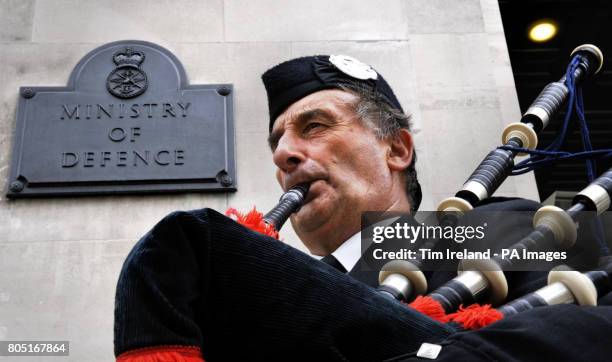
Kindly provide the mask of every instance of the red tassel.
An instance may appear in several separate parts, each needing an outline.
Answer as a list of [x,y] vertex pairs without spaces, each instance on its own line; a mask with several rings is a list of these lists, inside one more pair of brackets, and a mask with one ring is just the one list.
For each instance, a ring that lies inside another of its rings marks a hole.
[[130,351],[123,353],[116,358],[116,362],[186,362],[205,362],[200,351],[199,347],[191,346],[156,346],[154,347],[147,347]]
[[446,315],[444,310],[440,303],[434,299],[428,296],[417,296],[415,300],[407,305],[410,307],[428,316],[433,319],[441,322],[445,322]]
[[503,319],[503,314],[496,309],[492,308],[490,304],[483,305],[473,304],[464,309],[462,305],[457,312],[447,315],[446,321],[453,321],[462,324],[465,329],[471,329],[473,330],[481,328],[491,324],[499,320]]
[[246,214],[246,215],[237,211],[236,209],[230,208],[226,211],[225,215],[233,219],[242,225],[252,230],[272,237],[279,240],[279,234],[277,230],[275,230],[274,226],[265,222],[263,219],[263,214],[257,211],[254,206],[253,209]]

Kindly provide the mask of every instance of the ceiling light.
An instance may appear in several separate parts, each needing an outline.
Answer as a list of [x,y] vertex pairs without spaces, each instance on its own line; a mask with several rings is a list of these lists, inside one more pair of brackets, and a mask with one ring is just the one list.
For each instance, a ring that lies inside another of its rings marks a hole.
[[534,23],[530,26],[528,34],[530,39],[535,42],[545,42],[550,40],[556,35],[557,31],[557,27],[555,23],[549,20],[539,21]]

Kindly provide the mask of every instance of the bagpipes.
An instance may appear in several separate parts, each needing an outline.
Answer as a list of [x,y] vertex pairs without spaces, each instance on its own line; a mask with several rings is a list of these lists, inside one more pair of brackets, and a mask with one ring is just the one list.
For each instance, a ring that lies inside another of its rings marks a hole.
[[[490,306],[480,308],[476,305],[466,308],[461,306],[478,302],[485,299],[487,303],[498,305],[506,299],[508,287],[504,271],[512,267],[512,260],[496,257],[491,259],[475,260],[460,263],[460,268],[466,270],[429,294],[429,301],[441,306],[445,315],[438,315],[441,320],[461,322],[468,328],[478,328],[498,319],[503,315],[510,315],[535,307],[571,302],[583,305],[595,305],[598,298],[610,291],[610,277],[612,277],[612,264],[602,266],[606,271],[596,271],[583,274],[568,270],[554,270],[549,275],[549,286],[500,308],[501,315],[489,312]],[[577,237],[577,218],[581,211],[594,211],[596,216],[609,209],[612,192],[612,168],[598,178],[574,198],[573,205],[565,211],[553,206],[544,206],[537,211],[534,217],[534,231],[509,248],[511,250],[532,250],[549,247],[565,250],[573,246]],[[458,309],[458,313],[451,313]]]
[[[593,150],[590,144],[584,113],[580,84],[586,78],[599,72],[603,64],[603,55],[596,46],[586,44],[578,47],[571,53],[571,60],[565,75],[558,81],[547,85],[518,122],[507,125],[502,134],[503,145],[490,152],[455,195],[442,201],[438,208],[441,225],[455,225],[461,216],[492,195],[509,175],[521,174],[563,159],[578,158],[587,160],[587,172],[591,183],[574,198],[572,207],[567,210],[552,206],[544,206],[536,212],[534,219],[534,231],[509,248],[531,250],[547,245],[566,250],[575,244],[577,236],[576,225],[578,212],[593,211],[598,215],[609,209],[612,196],[612,168],[594,181],[594,167],[592,158],[612,155],[612,150]],[[548,286],[496,309],[488,305],[480,306],[475,304],[465,308],[463,306],[484,300],[496,306],[504,301],[508,292],[508,284],[503,271],[511,267],[512,261],[498,258],[460,263],[460,274],[425,297],[428,287],[427,279],[422,271],[424,261],[418,258],[414,260],[395,260],[386,264],[379,274],[379,292],[391,298],[407,303],[414,299],[410,306],[440,321],[461,323],[465,328],[478,328],[512,314],[536,307],[564,303],[575,303],[583,305],[595,305],[599,296],[611,290],[612,263],[602,266],[602,270],[583,273],[570,270],[554,270],[550,272]],[[231,208],[225,213],[240,223],[265,234],[278,238],[278,231],[293,212],[298,211],[308,191],[308,185],[299,185],[283,194],[278,204],[265,216],[254,209],[245,216]],[[574,106],[581,123],[585,151],[573,155],[559,150],[565,139]],[[544,150],[536,150],[538,135],[566,102],[568,107],[560,134],[554,142]],[[436,240],[428,240],[420,247],[432,249],[436,244]],[[530,154],[529,158],[517,164],[513,163],[516,156]]]
[[[593,179],[594,167],[590,158],[610,154],[610,150],[593,150],[588,139],[588,129],[585,124],[581,90],[577,86],[587,76],[596,74],[602,68],[603,58],[601,51],[593,45],[582,45],[574,50],[566,74],[559,81],[548,84],[522,117],[521,122],[508,125],[502,135],[504,144],[488,154],[454,197],[443,200],[437,210],[442,214],[441,223],[454,224],[464,213],[473,209],[476,204],[492,195],[509,174],[521,174],[543,165],[567,158],[586,158],[589,180]],[[470,329],[480,328],[506,316],[536,307],[564,303],[574,303],[582,305],[596,305],[597,299],[611,290],[612,262],[600,266],[603,270],[584,273],[568,270],[554,270],[549,273],[548,286],[494,310],[490,306],[502,304],[508,294],[508,285],[504,272],[512,266],[512,260],[497,257],[490,259],[462,261],[459,265],[459,275],[424,297],[427,287],[427,281],[422,271],[423,261],[418,259],[413,261],[395,260],[386,264],[379,276],[380,286],[379,291],[397,300],[408,302],[416,297],[411,306],[443,322],[455,321]],[[581,211],[593,211],[598,215],[609,209],[612,195],[612,168],[591,183],[574,197],[571,208],[565,210],[552,206],[544,206],[537,211],[533,219],[534,230],[508,249],[513,250],[533,250],[549,247],[565,250],[573,246],[577,237],[577,217]],[[560,136],[544,151],[535,150],[538,134],[567,100],[568,108]],[[577,154],[558,151],[565,138],[574,105],[581,123],[585,151]],[[532,155],[529,159],[514,166],[514,158],[520,153]],[[426,242],[428,249],[436,245],[436,240]],[[473,303],[484,301],[491,304],[481,306]],[[462,306],[472,304],[466,308]]]

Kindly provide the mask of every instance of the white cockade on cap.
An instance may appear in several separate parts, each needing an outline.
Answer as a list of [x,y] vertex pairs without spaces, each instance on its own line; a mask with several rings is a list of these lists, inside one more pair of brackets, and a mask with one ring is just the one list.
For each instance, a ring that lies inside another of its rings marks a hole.
[[378,78],[378,75],[374,69],[370,66],[352,57],[344,55],[330,55],[329,60],[332,64],[336,66],[339,70],[348,75],[352,77],[357,79],[366,80],[370,79],[375,80]]

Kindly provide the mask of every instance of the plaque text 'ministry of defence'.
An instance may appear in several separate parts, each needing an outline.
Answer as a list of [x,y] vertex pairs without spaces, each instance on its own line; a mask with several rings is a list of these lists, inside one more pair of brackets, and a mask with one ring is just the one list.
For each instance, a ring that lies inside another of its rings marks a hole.
[[67,87],[21,87],[20,92],[8,193],[9,197],[43,196],[47,195],[164,192],[209,190],[235,191],[233,104],[232,86],[228,84],[202,85],[189,85],[184,69],[176,57],[169,51],[157,45],[141,41],[121,41],[104,45],[87,54],[74,68]]

